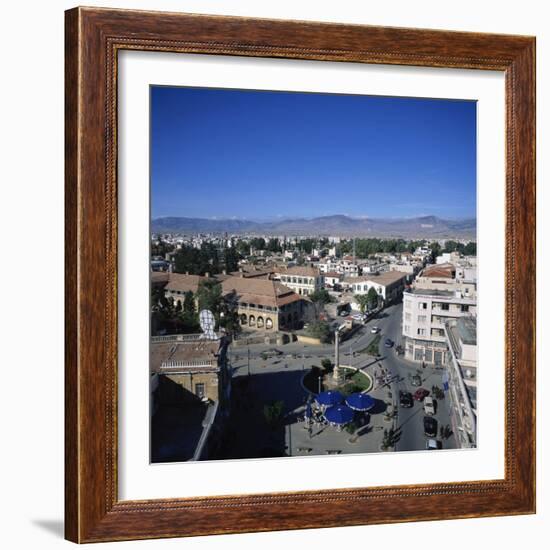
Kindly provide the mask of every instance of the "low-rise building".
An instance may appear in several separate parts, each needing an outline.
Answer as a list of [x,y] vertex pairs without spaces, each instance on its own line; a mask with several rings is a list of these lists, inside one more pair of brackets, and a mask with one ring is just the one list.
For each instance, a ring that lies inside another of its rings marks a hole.
[[[203,276],[187,274],[173,273],[168,273],[168,275],[164,289],[166,298],[171,298],[174,300],[174,304],[179,304],[183,306],[186,292],[192,292],[196,302],[197,298],[197,293],[201,282],[211,279],[209,276]],[[156,276],[154,280],[160,280],[160,276]]]
[[298,294],[307,296],[323,288],[324,285],[323,276],[317,268],[309,266],[295,266],[275,271],[273,278],[281,281],[284,285],[293,290]]
[[356,277],[360,275],[361,269],[357,261],[356,261],[350,256],[345,256],[344,258],[328,257],[323,259],[323,261],[319,262],[318,266],[321,273],[336,272],[349,277]]
[[323,275],[325,289],[326,288],[334,288],[334,287],[339,285],[342,281],[343,277],[342,275],[336,272],[328,272]]
[[151,435],[151,458],[153,462],[200,460],[207,459],[216,448],[219,438],[213,436],[220,428],[229,413],[231,386],[231,370],[227,361],[227,352],[228,340],[223,334],[218,340],[206,340],[200,334],[155,337],[151,339],[150,356],[152,428]]
[[242,328],[257,331],[275,332],[281,330],[292,330],[298,328],[302,325],[304,316],[310,303],[306,296],[301,296],[280,282],[268,279],[257,278],[229,277],[221,282],[223,295],[227,302],[237,311],[240,324]]
[[406,273],[398,271],[387,271],[377,274],[371,274],[366,276],[358,277],[349,281],[350,287],[355,294],[367,294],[370,288],[374,288],[378,295],[383,299],[386,304],[394,302],[400,299],[403,293],[407,276]]

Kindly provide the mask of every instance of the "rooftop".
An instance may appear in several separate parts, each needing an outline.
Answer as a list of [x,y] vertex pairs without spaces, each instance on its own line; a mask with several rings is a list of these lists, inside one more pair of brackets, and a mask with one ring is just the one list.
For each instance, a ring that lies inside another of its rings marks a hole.
[[282,269],[276,272],[279,274],[286,275],[292,275],[310,277],[319,277],[320,273],[319,269],[311,266],[293,266],[286,269]]
[[438,264],[426,267],[420,275],[421,277],[440,278],[449,278],[453,279],[456,271],[456,267],[451,264],[447,263],[445,264]]
[[371,281],[384,286],[387,286],[394,283],[398,281],[406,278],[407,274],[401,271],[391,270],[392,271],[383,272],[378,274],[371,274],[364,276],[359,277],[352,279],[350,279],[350,283],[363,282]]
[[151,372],[161,372],[165,373],[169,370],[181,369],[185,367],[196,369],[218,370],[218,361],[216,356],[219,346],[219,341],[215,340],[204,340],[198,339],[191,341],[168,341],[156,342],[152,341],[150,347],[150,368]]
[[199,283],[204,280],[206,280],[209,278],[203,276],[186,274],[174,273],[169,273],[168,281],[166,286],[166,290],[175,291],[186,292],[190,291],[194,293],[198,292]]
[[278,307],[305,299],[297,294],[291,289],[276,281],[266,279],[254,278],[230,277],[222,281],[222,293],[225,295],[235,293],[237,297],[237,301],[243,303],[251,303],[264,306]]

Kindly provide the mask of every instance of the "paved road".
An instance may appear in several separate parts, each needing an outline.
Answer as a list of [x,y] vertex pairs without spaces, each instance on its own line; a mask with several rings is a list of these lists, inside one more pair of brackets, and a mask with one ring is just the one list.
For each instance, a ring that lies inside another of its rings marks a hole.
[[[398,404],[400,390],[415,392],[410,379],[419,369],[419,365],[405,360],[395,352],[395,345],[402,343],[401,331],[402,303],[387,308],[364,326],[351,338],[340,345],[340,364],[350,364],[372,374],[385,368],[393,380],[387,389],[391,392],[394,403]],[[230,350],[230,359],[236,378],[256,374],[272,374],[297,371],[304,371],[314,365],[320,365],[321,360],[326,357],[334,360],[334,345],[311,346],[295,342],[279,346],[258,344]],[[401,451],[424,450],[426,443],[423,427],[423,404],[415,402],[414,406],[408,409],[397,406],[398,414],[394,425],[402,430],[401,437],[395,449]],[[442,371],[428,367],[421,370],[422,386],[429,390],[434,385],[442,387]],[[381,336],[379,350],[380,356],[378,360],[365,353],[358,353],[367,347],[376,336],[370,332],[373,326],[379,326]],[[436,418],[440,427],[451,424],[448,412],[448,398],[437,403]],[[284,354],[263,360],[262,353],[274,348],[280,350]],[[454,436],[443,442],[443,448],[455,448]],[[384,341],[388,337],[396,343],[392,348],[384,348]],[[273,388],[255,388],[262,393],[269,393],[273,399]],[[274,378],[269,377],[270,384],[274,384]]]
[[[390,349],[384,347],[383,341],[388,337],[398,345],[402,342],[402,303],[388,308],[382,313],[388,315],[379,324],[382,328],[382,336],[379,351],[383,358],[381,362],[382,366],[387,369],[394,380],[391,385],[391,390],[396,402],[399,398],[399,391],[408,391],[412,393],[418,389],[411,384],[411,377],[419,372],[422,379],[422,387],[431,391],[433,385],[443,388],[443,369],[437,369],[427,366],[424,370],[417,364],[406,360],[395,353],[395,346]],[[422,403],[415,402],[412,408],[398,408],[398,414],[397,427],[401,428],[402,434],[395,450],[405,451],[425,449],[426,439],[423,428],[423,421],[424,413]],[[451,425],[448,409],[449,400],[447,396],[444,400],[438,401],[435,416],[439,426]],[[454,436],[442,442],[443,448],[455,448]]]

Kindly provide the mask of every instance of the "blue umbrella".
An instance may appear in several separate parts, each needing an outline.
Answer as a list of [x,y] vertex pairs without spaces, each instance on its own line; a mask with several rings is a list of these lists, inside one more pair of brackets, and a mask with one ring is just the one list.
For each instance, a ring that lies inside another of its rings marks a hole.
[[343,401],[343,396],[340,392],[333,390],[330,390],[319,393],[315,400],[321,405],[327,406],[331,406],[339,404]]
[[343,425],[349,423],[353,419],[354,415],[354,411],[345,405],[336,405],[329,408],[325,411],[325,417],[327,421],[334,424]]
[[369,395],[365,393],[353,393],[346,398],[346,404],[351,408],[358,411],[367,411],[371,409],[375,404],[375,400]]

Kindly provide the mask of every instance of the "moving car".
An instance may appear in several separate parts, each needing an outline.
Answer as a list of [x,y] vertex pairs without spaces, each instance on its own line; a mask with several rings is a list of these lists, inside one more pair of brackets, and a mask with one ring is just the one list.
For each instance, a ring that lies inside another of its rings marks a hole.
[[423,418],[424,432],[427,437],[434,438],[437,436],[437,432],[438,424],[436,419],[430,416],[426,416]]
[[442,448],[442,446],[441,441],[439,441],[435,439],[428,439],[426,442],[426,449],[429,450],[438,450]]
[[430,396],[426,396],[423,403],[424,409],[425,414],[430,416],[435,414],[435,404],[434,399]]
[[385,347],[390,348],[393,346],[394,342],[390,339],[389,338],[385,340],[384,345]]
[[424,400],[426,396],[428,396],[430,392],[424,388],[418,388],[415,392],[413,398],[417,401],[422,401]]
[[405,391],[401,391],[400,394],[400,403],[401,407],[407,408],[411,408],[414,404],[412,394],[409,392]]
[[376,334],[380,332],[380,328],[377,326],[373,326],[371,329],[371,333],[374,334]]
[[414,375],[411,380],[411,384],[415,387],[420,387],[422,383],[422,378],[418,375]]

